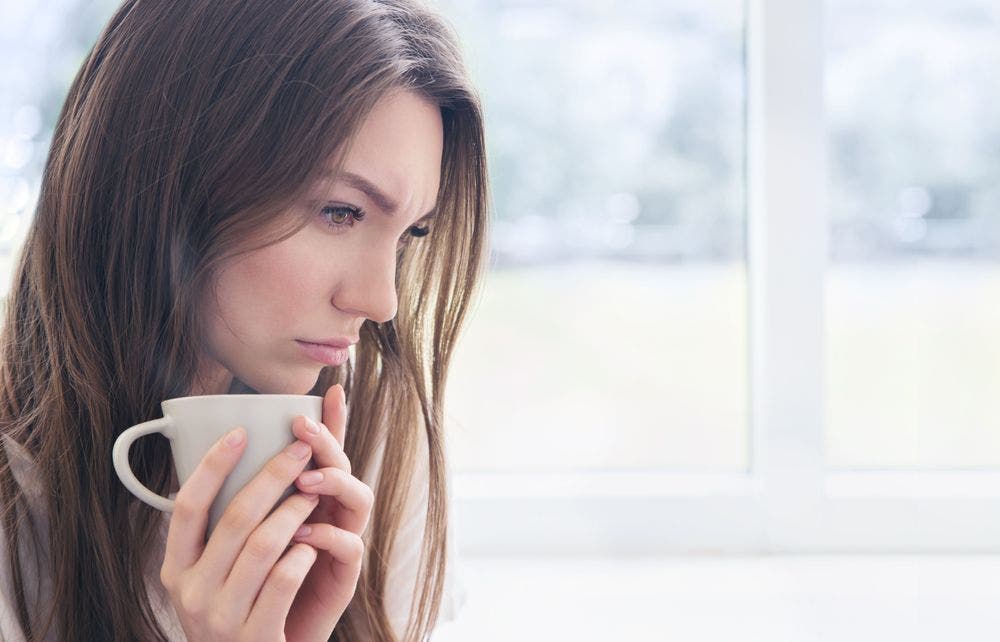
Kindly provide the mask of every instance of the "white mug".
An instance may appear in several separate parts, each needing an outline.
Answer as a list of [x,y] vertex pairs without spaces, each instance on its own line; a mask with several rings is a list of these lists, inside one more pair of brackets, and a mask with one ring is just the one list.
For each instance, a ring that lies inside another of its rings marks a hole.
[[[182,397],[165,400],[161,404],[163,417],[135,425],[122,432],[114,444],[112,456],[116,472],[125,487],[142,501],[162,511],[173,511],[174,500],[156,494],[139,481],[130,467],[128,459],[129,448],[136,439],[151,433],[161,433],[169,439],[178,481],[182,485],[195,469],[209,449],[232,429],[241,426],[246,430],[247,440],[243,453],[211,504],[206,539],[213,530],[231,500],[263,467],[267,462],[296,440],[291,428],[294,417],[304,415],[319,423],[322,419],[322,397],[310,395],[276,394],[225,394]],[[272,509],[296,491],[293,483],[285,490]],[[315,468],[311,458],[305,469]]]

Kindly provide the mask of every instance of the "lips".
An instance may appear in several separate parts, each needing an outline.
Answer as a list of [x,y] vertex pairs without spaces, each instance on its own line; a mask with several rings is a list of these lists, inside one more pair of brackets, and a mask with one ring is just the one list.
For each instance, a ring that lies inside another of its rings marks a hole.
[[333,366],[339,366],[346,362],[349,357],[348,344],[342,347],[326,344],[308,342],[299,340],[295,340],[307,357],[325,364]]
[[318,345],[324,345],[332,347],[345,349],[358,342],[358,338],[338,337],[313,340],[297,340],[303,342]]

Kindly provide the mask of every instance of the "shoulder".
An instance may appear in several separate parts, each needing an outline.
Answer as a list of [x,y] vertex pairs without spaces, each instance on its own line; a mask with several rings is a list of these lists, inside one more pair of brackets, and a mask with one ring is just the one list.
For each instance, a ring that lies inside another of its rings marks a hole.
[[[25,447],[3,434],[0,438],[15,481],[23,493],[30,511],[34,529],[25,521],[21,521],[18,531],[18,553],[23,569],[24,589],[30,606],[39,602],[37,591],[50,589],[50,582],[39,565],[45,561],[38,558],[37,551],[47,547],[47,534],[45,521],[41,520],[40,498],[41,490],[38,486],[33,462]],[[4,523],[0,519],[0,639],[8,642],[23,641],[25,637],[17,615],[18,611],[8,549],[10,542]]]
[[[50,596],[52,592],[52,569],[46,552],[49,546],[48,525],[43,500],[43,493],[33,459],[24,446],[6,435],[0,435],[0,442],[10,464],[13,477],[23,493],[30,513],[31,523],[23,520],[19,528],[18,545],[29,609],[40,603],[40,595]],[[170,640],[182,640],[186,639],[176,614],[159,580],[159,573],[169,522],[169,513],[163,513],[158,545],[147,569],[146,582],[154,613],[159,624]],[[7,642],[20,642],[26,639],[19,624],[12,574],[7,551],[10,541],[0,519],[0,640]]]
[[0,640],[24,640],[23,632],[18,624],[16,604],[13,596],[15,595],[10,567],[7,553],[8,539],[3,525],[0,521]]

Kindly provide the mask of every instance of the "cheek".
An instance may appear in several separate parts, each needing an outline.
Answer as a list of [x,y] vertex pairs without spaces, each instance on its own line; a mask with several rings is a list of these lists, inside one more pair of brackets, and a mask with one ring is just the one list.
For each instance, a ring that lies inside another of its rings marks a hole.
[[317,317],[323,317],[329,311],[319,309],[328,305],[340,271],[334,261],[329,247],[315,247],[294,237],[284,243],[260,250],[246,257],[221,274],[219,280],[219,293],[220,307],[233,326],[238,327],[251,334],[269,334],[300,327],[303,321],[308,325]]
[[292,260],[285,253],[260,251],[230,266],[219,274],[216,283],[217,300],[214,306],[217,313],[213,323],[222,324],[226,332],[244,339],[269,335],[282,328],[286,328],[300,314],[311,297],[309,292],[315,287],[300,262]]

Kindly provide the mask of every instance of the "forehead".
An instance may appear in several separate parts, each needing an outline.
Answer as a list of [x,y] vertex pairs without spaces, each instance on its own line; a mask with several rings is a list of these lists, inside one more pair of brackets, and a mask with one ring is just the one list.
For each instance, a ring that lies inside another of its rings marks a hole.
[[[418,94],[408,91],[396,91],[380,99],[366,118],[347,151],[343,168],[346,172],[363,179],[397,202],[415,199],[412,205],[420,205],[435,199],[439,187],[443,145],[443,124],[439,108]],[[355,179],[353,187],[359,184]]]

